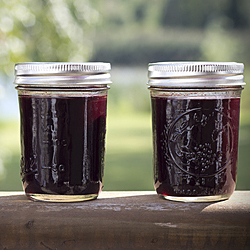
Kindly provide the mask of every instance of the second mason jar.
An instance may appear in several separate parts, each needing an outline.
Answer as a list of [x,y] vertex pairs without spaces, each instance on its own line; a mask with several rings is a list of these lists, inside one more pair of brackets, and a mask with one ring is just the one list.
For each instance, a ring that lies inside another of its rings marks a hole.
[[35,200],[61,202],[83,201],[97,198],[103,186],[106,121],[107,92],[110,82],[110,63],[26,63],[16,64],[15,69],[16,75],[15,82],[18,93],[20,110],[21,138],[21,175],[24,191],[29,198]]
[[240,63],[194,62],[164,62],[149,64],[149,88],[151,95],[154,156],[154,185],[158,194],[166,199],[178,201],[204,202],[228,199],[234,191],[236,183],[238,143],[240,100],[243,82],[243,75],[244,65]]

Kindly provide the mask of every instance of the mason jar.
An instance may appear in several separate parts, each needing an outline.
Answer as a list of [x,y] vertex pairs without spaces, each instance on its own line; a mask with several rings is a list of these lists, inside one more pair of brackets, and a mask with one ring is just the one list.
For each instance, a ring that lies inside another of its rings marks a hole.
[[21,63],[15,65],[15,82],[18,93],[20,112],[21,138],[21,177],[24,190],[28,198],[34,200],[60,202],[84,201],[96,198],[103,187],[106,121],[107,95],[110,82],[110,64],[98,62],[88,63]]
[[240,63],[228,62],[162,62],[158,63],[152,63],[148,65],[149,80],[148,84],[151,96],[154,164],[154,184],[156,192],[162,197],[169,200],[191,202],[206,202],[224,200],[229,198],[235,189],[237,168],[240,101],[242,86],[244,85],[243,78],[244,65]]

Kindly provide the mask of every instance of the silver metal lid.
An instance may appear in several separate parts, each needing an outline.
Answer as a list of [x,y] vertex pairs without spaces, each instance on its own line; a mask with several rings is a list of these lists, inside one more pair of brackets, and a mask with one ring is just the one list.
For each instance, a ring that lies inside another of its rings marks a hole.
[[15,74],[16,78],[14,83],[20,86],[38,86],[42,87],[46,86],[50,87],[58,86],[69,87],[75,86],[98,85],[103,85],[111,83],[110,77],[110,73],[111,67],[110,63],[96,62],[86,62],[82,63],[72,62],[66,63],[68,62],[32,62],[30,63],[19,63],[15,65]]
[[240,63],[230,62],[160,62],[156,63],[150,63],[148,66],[148,74],[149,80],[148,85],[155,87],[183,88],[191,88],[224,87],[228,87],[246,85],[243,81],[244,64]]

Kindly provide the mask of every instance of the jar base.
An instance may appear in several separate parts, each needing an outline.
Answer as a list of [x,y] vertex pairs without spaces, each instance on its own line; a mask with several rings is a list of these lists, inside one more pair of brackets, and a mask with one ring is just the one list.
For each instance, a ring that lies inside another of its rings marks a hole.
[[225,200],[230,199],[228,198],[232,195],[230,194],[224,194],[226,195],[222,195],[204,196],[175,196],[163,195],[159,195],[161,198],[172,201],[187,202],[213,202]]
[[26,196],[30,199],[34,201],[54,202],[60,202],[64,203],[69,202],[79,202],[91,200],[97,199],[98,195],[98,194],[77,195],[59,195],[45,194],[27,193],[26,192]]

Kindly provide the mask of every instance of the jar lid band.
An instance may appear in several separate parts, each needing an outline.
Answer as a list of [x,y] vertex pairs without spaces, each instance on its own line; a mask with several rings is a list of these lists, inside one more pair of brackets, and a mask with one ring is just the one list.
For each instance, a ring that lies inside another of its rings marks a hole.
[[65,86],[63,87],[72,86],[99,85],[107,84],[111,84],[110,76],[111,64],[102,62],[85,62],[81,63],[75,62],[31,62],[29,63],[19,63],[15,65],[15,73],[16,77],[14,82],[16,85],[25,86],[29,85],[41,87],[48,86]]
[[31,75],[64,74],[69,74],[73,73],[78,74],[89,74],[106,73],[110,71],[111,67],[110,63],[96,62],[77,63],[57,62],[33,62],[29,63],[19,63],[15,65],[15,74],[18,75],[27,75],[25,76]]
[[230,62],[159,62],[157,63],[150,63],[148,66],[148,74],[149,80],[148,85],[156,87],[156,86],[175,87],[217,87],[236,86],[240,86],[245,84],[243,81],[244,64],[240,63]]

